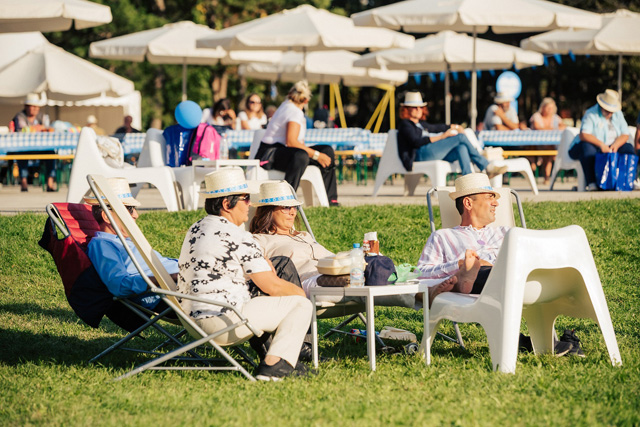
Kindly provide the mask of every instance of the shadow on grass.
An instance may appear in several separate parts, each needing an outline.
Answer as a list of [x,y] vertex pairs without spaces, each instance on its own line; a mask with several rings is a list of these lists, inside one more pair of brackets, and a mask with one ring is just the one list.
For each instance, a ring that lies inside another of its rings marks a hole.
[[79,320],[71,308],[44,308],[38,304],[30,303],[13,303],[11,304],[0,304],[0,314],[11,313],[16,315],[27,316],[40,315],[48,317],[56,321],[76,324]]

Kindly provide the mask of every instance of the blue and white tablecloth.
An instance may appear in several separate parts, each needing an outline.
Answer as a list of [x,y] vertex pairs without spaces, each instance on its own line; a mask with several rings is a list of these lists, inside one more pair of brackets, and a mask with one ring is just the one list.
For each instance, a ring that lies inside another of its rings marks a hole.
[[[0,154],[27,152],[28,151],[48,151],[52,150],[61,155],[74,154],[79,138],[80,133],[58,132],[40,132],[38,133],[12,133],[0,135]],[[140,153],[145,141],[146,133],[119,134],[123,146],[123,150],[125,155]]]
[[[332,128],[330,129],[306,129],[305,142],[308,146],[319,144],[331,145],[335,149],[346,149],[361,146],[361,149],[367,149],[369,144],[371,133],[367,130],[359,128]],[[251,130],[230,130],[225,133],[230,146],[239,150],[248,150],[252,142],[255,131]]]
[[486,146],[514,147],[532,145],[557,145],[560,143],[563,130],[523,130],[501,131],[492,130],[494,131],[481,131],[477,138]]

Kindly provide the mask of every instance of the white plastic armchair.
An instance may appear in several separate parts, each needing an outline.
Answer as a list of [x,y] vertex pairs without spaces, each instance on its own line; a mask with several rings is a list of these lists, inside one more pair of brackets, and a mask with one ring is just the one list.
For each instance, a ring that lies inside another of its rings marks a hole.
[[558,147],[558,153],[554,163],[550,180],[550,191],[553,190],[553,187],[558,174],[561,170],[576,170],[578,178],[578,191],[585,191],[586,187],[586,179],[580,162],[571,158],[569,155],[569,149],[572,142],[579,132],[579,128],[569,127],[562,133],[560,145]]
[[397,130],[389,130],[388,137],[378,168],[373,192],[371,196],[376,197],[385,181],[393,174],[400,174],[405,175],[405,195],[413,196],[414,192],[419,180],[422,175],[427,175],[430,179],[433,187],[439,187],[446,186],[447,182],[447,175],[451,173],[462,173],[457,161],[452,163],[442,160],[438,160],[414,162],[412,172],[408,172],[402,163],[399,156],[397,144]]
[[[305,205],[310,206],[314,206],[314,199],[313,195],[314,191],[318,199],[320,206],[329,207],[329,202],[328,198],[320,170],[317,166],[309,165],[306,169],[301,178],[300,183],[302,190]],[[268,170],[258,167],[257,175],[257,179],[261,181],[268,180],[284,180],[285,173],[277,170]],[[256,131],[255,131],[250,149],[249,159],[255,159],[259,147],[265,132],[264,128]],[[249,180],[249,173],[253,171],[250,167],[247,172],[247,177]]]
[[592,254],[584,230],[578,226],[572,225],[561,229],[544,231],[513,228],[508,232],[482,293],[478,295],[467,295],[449,292],[441,294],[434,299],[429,315],[430,335],[423,338],[423,344],[429,350],[439,324],[444,319],[467,323],[476,322],[482,325],[487,335],[493,369],[505,373],[515,373],[521,317],[526,319],[535,354],[553,351],[554,322],[558,315],[593,319],[600,326],[612,365],[621,365],[621,359],[607,304]]
[[80,203],[85,195],[90,189],[86,178],[88,174],[98,174],[108,177],[125,177],[130,184],[147,183],[157,188],[161,195],[168,211],[177,211],[179,207],[179,202],[174,184],[175,178],[171,168],[165,166],[138,168],[130,167],[120,169],[107,165],[99,151],[96,142],[97,138],[94,129],[86,127],[81,130],[70,176],[67,203]]

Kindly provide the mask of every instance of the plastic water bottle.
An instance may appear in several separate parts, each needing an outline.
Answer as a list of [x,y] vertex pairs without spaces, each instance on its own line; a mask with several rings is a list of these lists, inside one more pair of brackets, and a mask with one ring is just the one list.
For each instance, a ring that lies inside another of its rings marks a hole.
[[360,287],[364,286],[364,273],[365,265],[364,254],[361,248],[359,243],[354,243],[350,255],[351,260],[350,281],[350,287]]
[[225,132],[222,136],[220,143],[220,153],[219,158],[221,159],[225,159],[225,160],[229,158],[229,147],[227,137]]

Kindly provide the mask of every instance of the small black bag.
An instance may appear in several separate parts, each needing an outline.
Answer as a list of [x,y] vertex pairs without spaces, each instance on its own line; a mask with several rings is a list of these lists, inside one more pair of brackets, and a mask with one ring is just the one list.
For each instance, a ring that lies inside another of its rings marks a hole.
[[365,260],[367,264],[364,272],[365,278],[365,286],[382,286],[391,284],[395,281],[389,281],[389,277],[396,272],[395,266],[392,260],[388,257],[380,255],[375,256],[366,256]]

